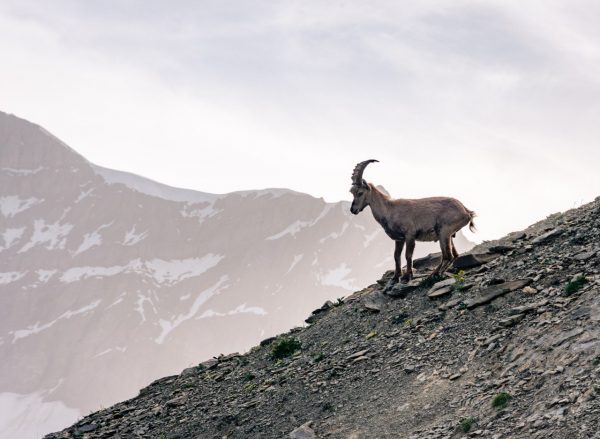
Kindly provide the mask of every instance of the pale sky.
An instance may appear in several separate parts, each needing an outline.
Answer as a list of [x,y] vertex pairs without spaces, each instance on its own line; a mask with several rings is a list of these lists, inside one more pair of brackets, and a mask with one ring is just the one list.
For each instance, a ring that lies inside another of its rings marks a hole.
[[284,1],[158,1],[0,0],[0,109],[42,125],[95,164],[133,172],[170,185],[217,193],[267,187],[285,187],[334,201],[349,198],[350,174],[356,162],[372,158],[381,160],[364,173],[367,180],[384,186],[395,197],[455,196],[478,213],[476,240],[491,239],[600,196],[600,3],[593,1]]

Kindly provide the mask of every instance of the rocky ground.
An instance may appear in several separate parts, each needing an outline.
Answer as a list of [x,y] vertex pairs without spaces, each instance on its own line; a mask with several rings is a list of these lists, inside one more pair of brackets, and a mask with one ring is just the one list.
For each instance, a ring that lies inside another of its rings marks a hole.
[[452,273],[435,283],[425,276],[436,261],[434,256],[416,262],[421,276],[407,285],[387,286],[391,271],[376,283],[336,303],[327,303],[308,318],[308,326],[265,341],[245,355],[228,355],[215,358],[176,376],[166,377],[141,390],[139,396],[83,418],[74,426],[46,438],[298,438],[454,438],[461,437],[512,438],[600,438],[600,196],[595,202],[562,214],[553,215],[521,232],[515,232],[498,241],[484,243],[457,261]]

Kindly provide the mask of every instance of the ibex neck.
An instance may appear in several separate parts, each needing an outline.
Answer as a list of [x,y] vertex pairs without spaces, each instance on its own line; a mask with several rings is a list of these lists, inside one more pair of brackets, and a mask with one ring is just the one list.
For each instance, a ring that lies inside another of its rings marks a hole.
[[373,186],[371,186],[371,191],[372,191],[370,203],[371,210],[374,217],[378,222],[382,219],[385,215],[386,208],[390,198]]

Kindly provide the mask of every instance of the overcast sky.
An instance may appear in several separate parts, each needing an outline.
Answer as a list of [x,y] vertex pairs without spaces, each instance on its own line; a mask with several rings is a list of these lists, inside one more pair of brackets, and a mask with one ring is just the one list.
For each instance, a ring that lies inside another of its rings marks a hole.
[[132,1],[0,0],[0,109],[41,124],[97,165],[138,173],[170,185],[218,193],[252,188],[287,187],[330,200],[349,199],[350,174],[356,162],[372,158],[381,160],[367,169],[365,179],[384,186],[394,197],[455,196],[479,214],[477,239],[491,239],[600,195],[600,3],[593,1],[338,1]]

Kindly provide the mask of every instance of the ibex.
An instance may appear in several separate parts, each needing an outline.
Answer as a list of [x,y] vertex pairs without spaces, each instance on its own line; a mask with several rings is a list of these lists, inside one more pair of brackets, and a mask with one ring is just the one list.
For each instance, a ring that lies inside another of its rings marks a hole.
[[453,198],[445,197],[435,197],[420,199],[392,199],[377,188],[372,184],[365,181],[362,176],[367,165],[378,160],[367,160],[357,164],[352,175],[352,186],[350,190],[354,198],[350,210],[355,215],[361,212],[366,206],[370,206],[374,218],[383,228],[386,234],[395,241],[395,272],[391,283],[397,283],[401,275],[401,255],[403,247],[406,243],[406,272],[401,279],[404,284],[413,278],[412,259],[416,241],[439,241],[443,258],[432,275],[438,275],[446,270],[458,256],[457,252],[452,239],[459,230],[468,224],[471,231],[475,229],[473,221],[476,212],[469,210],[459,201]]

